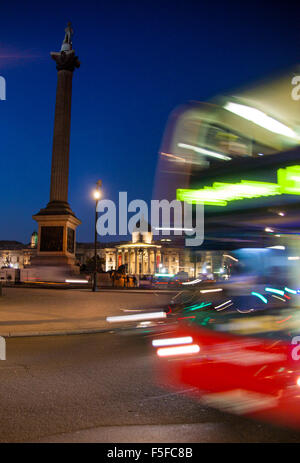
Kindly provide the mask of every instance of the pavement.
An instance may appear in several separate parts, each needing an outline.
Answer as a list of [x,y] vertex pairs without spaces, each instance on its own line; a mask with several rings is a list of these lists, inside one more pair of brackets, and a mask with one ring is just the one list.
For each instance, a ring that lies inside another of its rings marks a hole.
[[93,293],[90,289],[71,289],[67,290],[31,288],[17,288],[9,287],[3,289],[3,294],[0,298],[0,335],[5,337],[77,334],[99,332],[114,329],[114,326],[106,321],[106,316],[123,315],[126,309],[137,308],[152,308],[168,302],[171,296],[168,292],[161,292],[145,290],[102,290]]

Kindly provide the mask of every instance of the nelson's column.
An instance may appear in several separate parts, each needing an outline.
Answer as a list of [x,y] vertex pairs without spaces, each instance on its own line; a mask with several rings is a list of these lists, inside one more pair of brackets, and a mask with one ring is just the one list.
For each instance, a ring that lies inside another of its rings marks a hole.
[[32,217],[38,222],[38,238],[37,255],[31,264],[42,272],[42,267],[52,267],[52,273],[57,272],[58,268],[62,271],[73,272],[79,269],[75,265],[76,228],[81,222],[72,211],[68,201],[69,152],[70,137],[72,83],[73,71],[79,67],[80,63],[72,47],[72,39],[73,31],[70,23],[68,23],[60,52],[51,52],[51,56],[56,63],[57,75],[57,84],[53,142],[50,192],[50,200],[46,207]]

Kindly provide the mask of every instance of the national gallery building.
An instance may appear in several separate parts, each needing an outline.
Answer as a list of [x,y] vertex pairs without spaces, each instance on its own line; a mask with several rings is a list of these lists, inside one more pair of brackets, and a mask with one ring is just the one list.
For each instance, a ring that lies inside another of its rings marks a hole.
[[[202,273],[213,273],[214,269],[219,269],[221,264],[222,253],[216,257],[216,251],[193,251],[193,249],[184,247],[182,240],[158,237],[161,238],[154,241],[151,230],[144,232],[136,231],[132,233],[132,240],[125,242],[98,243],[98,255],[101,259],[103,263],[103,270],[108,271],[118,269],[121,265],[125,266],[126,273],[132,275],[153,275],[156,273],[163,273],[175,275],[179,272],[185,271],[189,277],[194,277]],[[12,268],[13,269],[23,269],[31,267],[31,260],[36,256],[37,250],[37,233],[33,232],[29,245],[14,241],[0,241],[0,269]],[[94,256],[94,243],[77,243],[75,255],[76,257],[76,265],[81,266],[86,265]]]

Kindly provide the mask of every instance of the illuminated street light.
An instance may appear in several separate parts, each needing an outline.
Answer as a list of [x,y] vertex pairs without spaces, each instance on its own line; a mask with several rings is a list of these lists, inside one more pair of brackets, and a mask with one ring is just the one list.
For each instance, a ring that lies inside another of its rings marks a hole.
[[95,259],[94,266],[94,271],[93,280],[92,291],[95,292],[97,291],[97,210],[98,202],[101,197],[101,193],[100,189],[102,185],[102,181],[98,179],[96,186],[96,187],[93,192],[93,197],[95,201],[95,227],[94,233],[95,231],[94,248],[94,261]]
[[101,194],[99,190],[94,190],[93,195],[93,196],[95,200],[99,200],[101,196]]

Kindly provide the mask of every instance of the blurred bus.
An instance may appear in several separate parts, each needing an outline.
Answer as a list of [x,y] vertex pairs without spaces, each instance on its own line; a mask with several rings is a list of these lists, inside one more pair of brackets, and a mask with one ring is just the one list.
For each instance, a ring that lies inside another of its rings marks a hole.
[[259,83],[250,88],[237,91],[230,95],[217,97],[209,102],[192,102],[183,105],[174,110],[169,118],[161,147],[156,179],[155,192],[155,198],[176,198],[176,188],[187,188],[195,181],[201,180],[203,172],[208,169],[223,168],[230,169],[235,163],[253,159],[291,151],[300,146],[300,111],[299,102],[292,99],[291,93],[293,88],[291,82],[296,71],[291,70],[276,78]]

